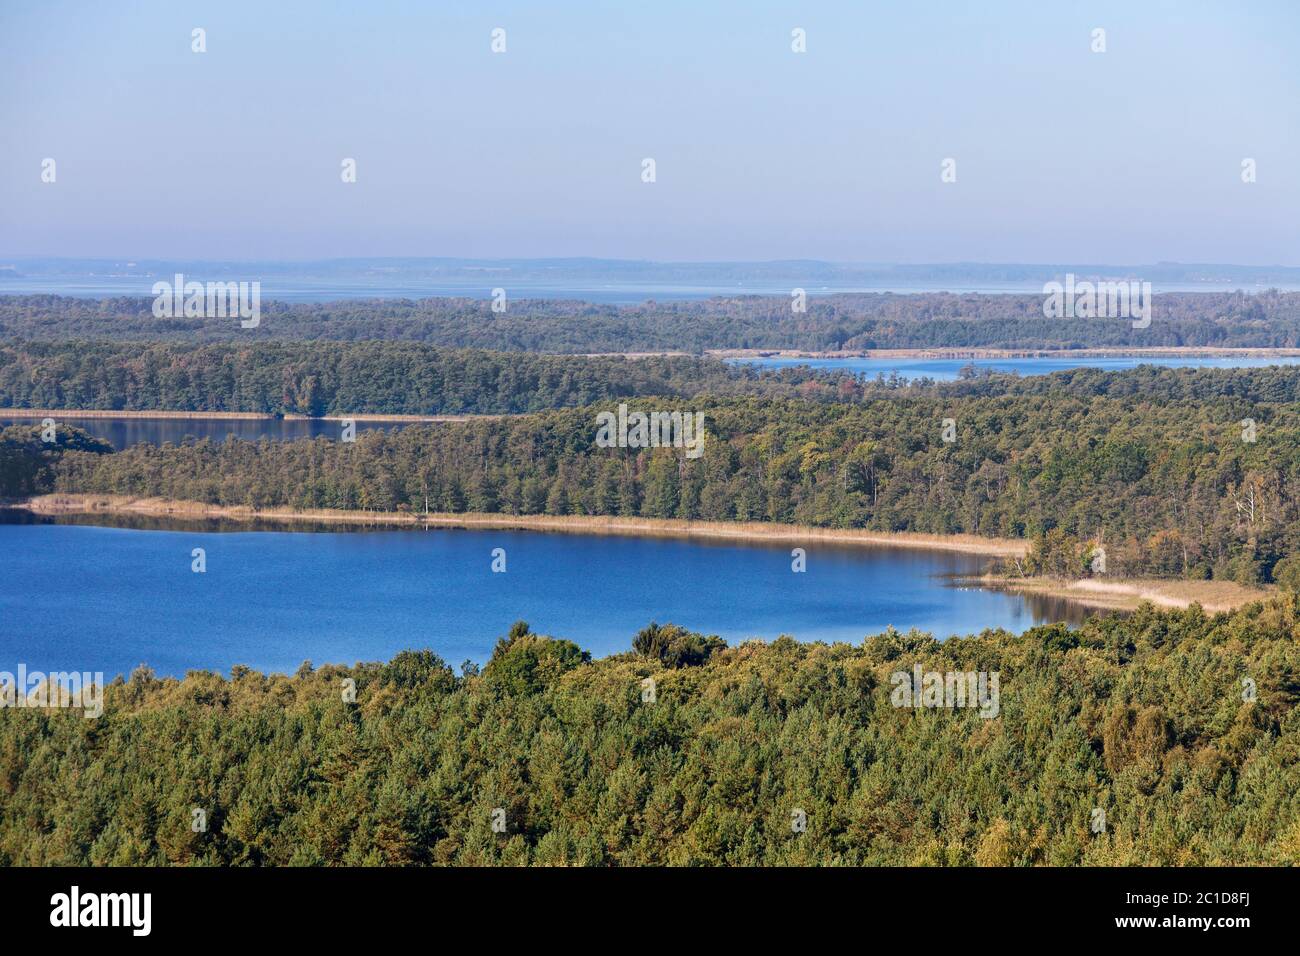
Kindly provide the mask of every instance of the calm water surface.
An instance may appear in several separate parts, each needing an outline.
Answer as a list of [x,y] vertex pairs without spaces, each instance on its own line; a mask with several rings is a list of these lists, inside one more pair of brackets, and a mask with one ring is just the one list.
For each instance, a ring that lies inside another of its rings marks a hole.
[[[388,659],[405,648],[430,648],[451,663],[488,659],[496,638],[521,618],[537,632],[570,638],[597,656],[629,650],[634,633],[652,620],[673,622],[735,642],[751,637],[857,642],[888,627],[919,628],[941,637],[999,626],[1018,632],[1048,620],[1078,620],[1083,613],[1073,605],[949,585],[948,575],[980,572],[987,558],[900,549],[808,546],[808,572],[792,574],[790,548],[580,535],[456,530],[312,532],[143,530],[34,521],[9,512],[11,523],[0,524],[0,671],[18,666],[127,673],[142,662],[169,676],[197,668],[227,671],[235,664],[288,673],[307,658],[318,664]],[[192,548],[206,550],[207,573],[191,572]],[[491,551],[506,549],[507,573],[491,572]]]

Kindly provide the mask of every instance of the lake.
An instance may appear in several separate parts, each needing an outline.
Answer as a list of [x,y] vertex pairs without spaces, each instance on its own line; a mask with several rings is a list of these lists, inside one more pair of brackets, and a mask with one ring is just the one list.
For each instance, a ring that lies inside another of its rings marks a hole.
[[[291,672],[306,658],[317,664],[385,660],[406,648],[430,648],[454,666],[469,658],[482,663],[515,620],[526,620],[535,631],[571,639],[597,657],[629,650],[634,634],[653,620],[720,635],[732,643],[752,637],[854,642],[893,625],[904,630],[915,627],[942,637],[999,626],[1017,632],[1049,620],[1082,620],[1083,611],[1069,603],[951,585],[948,576],[978,573],[990,559],[969,555],[894,548],[807,546],[807,572],[792,573],[790,547],[527,532],[440,530],[267,531],[149,530],[44,521],[19,511],[0,514],[0,615],[0,670],[29,669],[128,673],[141,662],[166,675],[245,664],[264,671]],[[506,573],[490,570],[494,548],[506,550]],[[206,551],[206,573],[191,571],[194,548]]]
[[731,359],[727,361],[767,368],[780,368],[804,365],[819,369],[864,373],[874,379],[879,373],[887,377],[894,373],[909,380],[926,377],[939,381],[956,381],[963,367],[974,365],[977,369],[1030,376],[1081,368],[1094,368],[1113,371],[1131,369],[1144,365],[1177,368],[1255,368],[1276,365],[1300,365],[1300,356],[1256,357],[1239,356],[1167,357],[1129,356],[1125,357],[1025,357],[978,359],[867,357],[841,358],[797,358],[779,357]]

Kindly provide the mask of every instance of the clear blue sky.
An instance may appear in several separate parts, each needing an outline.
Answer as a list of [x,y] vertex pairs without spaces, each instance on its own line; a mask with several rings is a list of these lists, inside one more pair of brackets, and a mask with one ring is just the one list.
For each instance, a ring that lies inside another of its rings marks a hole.
[[[3,2],[0,12],[0,255],[294,259],[357,255],[591,256],[670,260],[801,258],[888,262],[987,261],[1143,263],[1158,260],[1300,265],[1300,4],[1296,0],[1211,2],[770,2],[356,2]],[[490,30],[506,28],[508,53],[490,53]],[[208,53],[190,52],[191,28],[206,28]],[[358,160],[358,183],[339,181],[344,156]],[[641,183],[641,158],[656,158],[658,182]],[[807,29],[807,54],[789,50],[793,27]],[[957,183],[940,183],[940,162],[957,159]],[[57,160],[57,183],[40,183],[41,160]],[[1245,156],[1259,164],[1256,184],[1240,182]],[[1090,32],[1105,28],[1108,52],[1092,54]]]

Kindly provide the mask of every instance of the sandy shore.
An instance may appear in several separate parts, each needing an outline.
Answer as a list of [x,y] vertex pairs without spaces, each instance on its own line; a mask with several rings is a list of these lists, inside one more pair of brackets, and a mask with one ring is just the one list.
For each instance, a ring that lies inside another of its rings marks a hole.
[[647,352],[607,352],[585,353],[575,353],[577,357],[595,358],[612,357],[630,359],[637,359],[663,357],[689,357],[695,353],[683,351],[649,351]]
[[415,513],[274,508],[260,510],[154,498],[81,494],[57,494],[40,496],[10,505],[43,515],[128,515],[196,520],[209,519],[260,522],[552,531],[585,534],[780,542],[805,545],[820,542],[838,545],[885,546],[979,554],[1001,557],[1024,556],[1029,544],[1021,540],[986,538],[968,535],[931,535],[904,532],[890,533],[851,529],[829,529],[757,522],[715,522],[595,516],[566,516],[435,513],[423,516]]
[[1061,598],[1090,607],[1106,609],[1133,610],[1145,601],[1163,607],[1184,608],[1198,602],[1207,612],[1229,611],[1248,603],[1266,599],[1273,593],[1269,590],[1247,587],[1226,581],[1197,581],[1131,578],[1070,580],[1053,578],[1025,579],[991,575],[965,579],[980,587]]
[[[263,413],[216,411],[164,411],[52,409],[24,409],[0,408],[0,419],[41,419],[48,417],[58,419],[114,419],[167,420],[174,419],[197,420],[275,420],[277,416]],[[483,415],[477,414],[451,415],[358,414],[346,416],[323,416],[319,418],[296,414],[285,414],[281,419],[293,421],[352,421],[417,423],[422,422],[454,422],[511,417],[506,415]]]

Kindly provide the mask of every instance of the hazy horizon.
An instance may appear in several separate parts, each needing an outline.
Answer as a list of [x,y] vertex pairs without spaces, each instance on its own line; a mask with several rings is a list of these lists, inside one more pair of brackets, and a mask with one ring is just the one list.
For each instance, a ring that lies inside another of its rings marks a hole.
[[[544,9],[511,1],[468,12],[401,2],[337,9],[300,2],[98,5],[68,1],[0,10],[0,122],[12,146],[0,155],[0,256],[303,262],[355,257],[598,258],[684,262],[817,260],[850,263],[1177,262],[1299,266],[1300,158],[1300,9],[1286,2],[1047,5],[1024,2],[946,5],[940,10],[722,3],[703,8],[672,0],[648,11],[575,1]],[[341,181],[345,159],[356,160],[356,182]],[[645,158],[655,159],[655,182],[641,180]],[[497,28],[504,29],[505,53],[491,50]],[[194,29],[204,29],[202,53],[192,52]],[[955,182],[941,180],[947,159],[954,159]],[[44,162],[53,159],[57,177],[43,182]],[[1254,162],[1255,181],[1243,182],[1244,161]],[[807,52],[791,49],[799,29]]]
[[0,268],[16,262],[75,263],[177,262],[184,263],[302,265],[337,263],[395,263],[399,262],[476,263],[583,263],[663,266],[758,265],[762,266],[799,264],[868,269],[940,269],[958,267],[982,269],[1040,269],[1059,268],[1128,269],[1150,267],[1176,267],[1181,269],[1226,268],[1249,270],[1300,270],[1300,265],[1294,266],[1276,262],[1255,263],[1220,261],[1157,260],[1121,262],[1085,262],[1067,263],[1050,260],[995,260],[971,258],[927,261],[911,260],[854,260],[807,257],[735,258],[722,257],[680,258],[627,257],[591,255],[486,256],[393,254],[286,257],[230,257],[127,255],[122,254],[78,255],[0,253]]
[[489,298],[502,289],[512,300],[563,299],[610,305],[633,305],[650,301],[679,301],[742,295],[788,296],[797,288],[814,297],[859,294],[1042,294],[1049,282],[1067,281],[1066,277],[1150,282],[1153,293],[1300,290],[1300,267],[1162,263],[1127,265],[1103,264],[960,263],[900,264],[803,260],[666,262],[588,257],[564,258],[356,257],[294,261],[115,258],[17,257],[0,260],[0,295],[57,294],[85,298],[152,295],[156,281],[172,281],[177,273],[192,281],[256,280],[267,299],[308,302],[379,298]]

